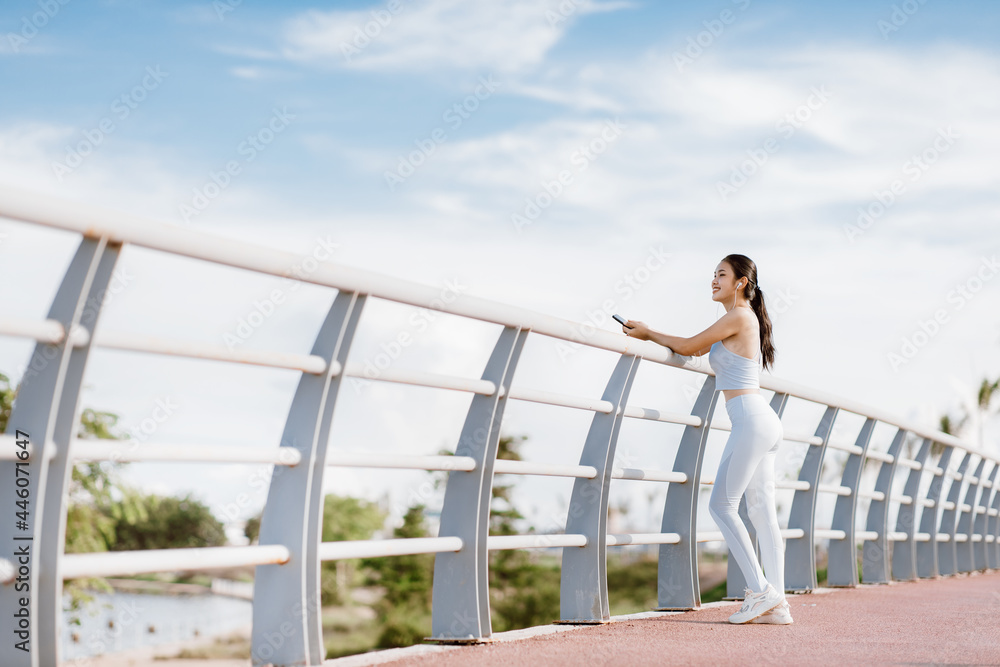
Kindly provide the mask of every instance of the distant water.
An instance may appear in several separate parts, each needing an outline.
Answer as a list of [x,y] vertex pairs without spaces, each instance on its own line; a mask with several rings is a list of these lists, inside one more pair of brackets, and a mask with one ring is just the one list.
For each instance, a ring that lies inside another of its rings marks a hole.
[[[187,640],[227,634],[252,622],[252,605],[250,601],[215,595],[164,595],[121,592],[112,594],[94,593],[95,600],[79,615],[81,626],[69,626],[69,614],[64,612],[61,635],[61,659],[68,660],[137,648],[155,646]],[[78,641],[72,641],[72,633],[78,634]],[[109,627],[109,620],[113,622],[113,627]],[[151,625],[155,632],[148,631]]]

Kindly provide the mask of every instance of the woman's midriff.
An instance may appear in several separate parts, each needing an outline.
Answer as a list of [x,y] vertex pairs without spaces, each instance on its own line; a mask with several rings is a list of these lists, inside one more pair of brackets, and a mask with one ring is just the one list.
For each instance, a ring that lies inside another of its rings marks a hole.
[[727,401],[734,397],[742,394],[751,393],[755,393],[760,394],[760,390],[751,388],[749,389],[740,389],[722,390],[726,401]]

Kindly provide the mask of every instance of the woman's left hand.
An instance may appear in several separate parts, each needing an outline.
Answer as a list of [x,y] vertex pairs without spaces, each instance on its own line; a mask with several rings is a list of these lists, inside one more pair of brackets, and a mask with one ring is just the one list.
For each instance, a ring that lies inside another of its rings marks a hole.
[[639,339],[640,340],[649,340],[650,328],[643,322],[639,321],[627,320],[626,324],[623,327],[623,331],[627,336]]

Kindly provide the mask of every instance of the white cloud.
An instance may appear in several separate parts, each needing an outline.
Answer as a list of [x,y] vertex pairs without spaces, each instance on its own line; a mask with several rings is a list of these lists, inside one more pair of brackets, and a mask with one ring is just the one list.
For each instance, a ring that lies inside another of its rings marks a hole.
[[278,60],[282,57],[273,51],[265,49],[223,45],[217,45],[213,47],[215,51],[228,55],[255,60]]
[[631,5],[623,2],[598,3],[593,0],[514,0],[502,3],[484,3],[471,0],[425,0],[421,2],[385,3],[363,11],[309,11],[289,21],[284,30],[283,56],[293,60],[314,61],[328,65],[375,70],[418,70],[463,68],[510,72],[528,69],[541,63],[549,49],[558,42],[568,27],[578,15],[622,9]]
[[[0,131],[0,183],[8,186],[100,205],[175,224],[185,224],[179,208],[183,204],[191,206],[194,188],[203,188],[209,177],[208,171],[192,171],[171,145],[135,142],[120,138],[117,132],[102,134],[99,142],[86,136],[85,130],[96,136],[97,127],[83,128],[54,123],[26,122],[12,125]],[[201,213],[191,218],[190,223],[204,229],[240,219],[248,211],[255,211],[262,202],[260,189],[244,180],[233,179],[232,184]],[[72,165],[68,172],[56,165]]]
[[[564,103],[567,108],[546,119],[473,138],[451,137],[397,191],[446,215],[460,201],[473,203],[464,219],[486,218],[503,225],[511,212],[572,164],[574,153],[597,137],[604,119],[618,116],[626,125],[622,135],[584,169],[542,217],[551,222],[566,218],[599,225],[613,219],[626,226],[649,220],[681,221],[695,219],[740,226],[739,218],[761,220],[792,230],[809,219],[821,224],[854,222],[839,216],[867,204],[898,180],[906,187],[891,211],[879,224],[888,233],[913,234],[912,221],[931,233],[946,215],[953,230],[981,230],[988,220],[982,216],[984,201],[995,202],[995,156],[1000,150],[1000,130],[994,121],[1000,109],[1000,64],[993,54],[947,47],[910,53],[838,47],[755,56],[722,52],[707,54],[683,75],[677,73],[668,55],[648,56],[642,62],[594,65],[555,78],[544,72],[524,77],[506,91]],[[733,169],[747,172],[746,184],[722,198],[718,183],[739,183]],[[761,166],[752,163],[750,153],[760,156],[768,139],[777,147]],[[381,171],[397,164],[398,155],[383,154]],[[925,161],[926,169],[916,166],[914,155]],[[953,139],[939,139],[950,127]]]
[[[386,199],[366,203],[365,210],[337,209],[326,219],[302,220],[293,202],[266,202],[268,210],[282,210],[282,230],[255,210],[239,229],[263,244],[294,243],[335,228],[347,263],[431,284],[453,277],[468,285],[471,293],[581,321],[606,298],[617,298],[625,316],[637,316],[670,333],[688,336],[706,327],[720,313],[704,292],[712,267],[727,252],[743,252],[758,261],[769,298],[788,291],[798,298],[784,313],[773,313],[781,350],[776,375],[904,414],[911,405],[947,405],[952,389],[927,380],[956,372],[969,383],[1000,371],[1000,354],[984,332],[997,332],[992,283],[898,373],[889,370],[885,356],[940,306],[953,282],[971,274],[996,222],[995,161],[1000,145],[995,119],[1000,108],[996,55],[946,47],[913,54],[835,46],[755,55],[709,52],[680,75],[668,54],[654,54],[633,63],[596,62],[577,69],[542,60],[561,28],[528,30],[529,51],[498,46],[516,27],[500,24],[492,35],[473,14],[496,11],[452,2],[433,12],[424,5],[407,6],[355,65],[368,68],[445,67],[445,53],[467,65],[498,67],[513,52],[510,92],[563,105],[547,118],[473,134],[474,123],[458,129],[392,197],[406,215],[394,215]],[[158,150],[126,152],[105,147],[63,186],[52,180],[51,161],[60,158],[75,129],[28,123],[0,132],[0,181],[173,220],[178,201],[191,193],[176,162]],[[157,278],[149,262],[133,296],[123,298],[114,323],[155,322],[169,293],[189,294],[183,304],[198,332],[266,292],[240,274],[220,287],[218,272],[193,271],[144,300],[138,294]],[[459,428],[463,408],[431,398],[419,403],[384,401],[377,432],[379,449],[399,451],[416,442],[433,452],[443,431]],[[841,232],[856,207],[901,174],[903,162],[929,145],[937,128],[950,124],[963,136],[867,233],[851,245]],[[197,405],[203,393],[241,390],[233,404],[244,409],[239,431],[272,442],[290,396],[290,383],[263,383],[253,410],[245,410],[249,383],[225,383],[215,367],[203,375],[175,377],[176,386],[194,387],[185,404]],[[606,118],[619,114],[625,130],[521,236],[516,235],[509,218],[562,169],[573,169],[572,153],[599,135]],[[805,102],[812,87],[825,84],[832,94],[727,204],[719,201],[714,184],[775,132],[777,122]],[[441,358],[470,357],[480,342],[442,330],[406,351],[406,367],[441,370]],[[677,254],[670,264],[630,300],[614,294],[615,283],[641,260],[648,244],[662,240]],[[524,416],[516,427],[537,435],[535,454],[578,452],[579,439],[567,438],[555,411]],[[288,343],[288,331],[313,332],[326,302],[319,299],[288,308],[253,343]],[[297,27],[320,41],[297,43],[295,58],[342,60],[330,14]],[[316,135],[317,148],[337,148],[352,168],[380,175],[396,163],[398,151],[364,150]],[[522,365],[515,382],[542,390],[577,376],[544,354],[549,364]],[[110,368],[89,399],[156,392],[166,378],[151,372],[147,387],[116,384]],[[357,351],[372,351],[397,332],[390,319],[372,318]],[[202,420],[178,430],[216,441],[234,437],[227,422]],[[639,404],[679,410],[672,380],[635,399]],[[347,444],[367,426],[342,411]],[[234,187],[225,198],[251,202],[262,195]],[[36,257],[10,237],[0,251]],[[221,201],[204,216],[206,222],[233,210]],[[482,54],[471,54],[469,33],[482,39]],[[6,262],[5,275],[17,276],[16,264]],[[337,17],[371,18],[365,11]],[[373,386],[372,399],[390,394]]]
[[252,67],[234,67],[229,71],[238,78],[247,79],[251,80],[260,78],[262,72],[260,68]]
[[56,154],[58,144],[67,141],[73,134],[75,129],[68,126],[31,122],[10,128],[0,134],[0,179],[9,184],[23,185],[27,174],[35,174],[32,179],[37,179],[39,174],[47,169],[51,170],[51,163]]

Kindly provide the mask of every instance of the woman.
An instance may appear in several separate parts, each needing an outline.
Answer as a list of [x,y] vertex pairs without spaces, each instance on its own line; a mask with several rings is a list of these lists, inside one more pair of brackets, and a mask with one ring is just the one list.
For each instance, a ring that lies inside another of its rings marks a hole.
[[[707,329],[690,338],[672,336],[652,330],[644,322],[628,320],[622,329],[626,335],[660,344],[681,355],[700,356],[708,351],[710,365],[716,377],[716,388],[723,391],[732,426],[710,497],[709,509],[749,585],[741,609],[729,618],[732,623],[753,622],[783,624],[792,623],[789,606],[784,596],[784,549],[777,517],[774,495],[774,463],[783,435],[782,421],[760,393],[758,359],[762,354],[764,368],[773,364],[775,350],[772,343],[771,324],[757,280],[756,265],[741,253],[725,256],[716,268],[712,284],[712,299],[725,305],[726,313]],[[748,514],[757,532],[763,566],[758,561],[747,530],[738,513],[739,501],[746,492]]]

